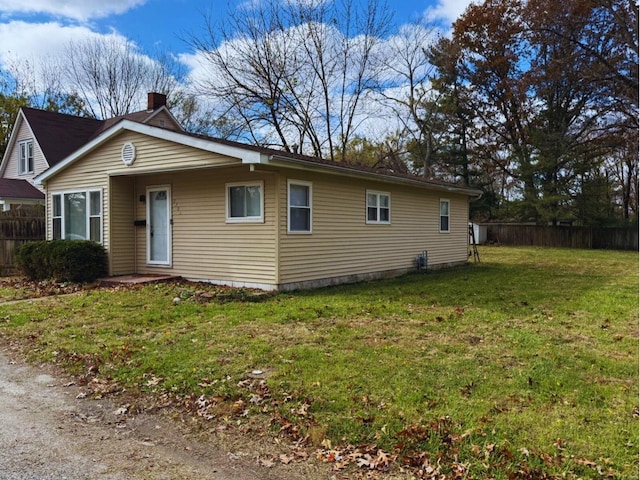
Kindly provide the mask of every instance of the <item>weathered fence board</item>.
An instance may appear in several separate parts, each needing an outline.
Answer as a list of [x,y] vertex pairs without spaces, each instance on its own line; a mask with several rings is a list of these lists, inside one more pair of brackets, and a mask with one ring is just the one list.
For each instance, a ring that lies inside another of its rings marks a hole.
[[44,210],[41,206],[31,208],[22,208],[0,213],[0,276],[13,275],[17,273],[14,261],[15,252],[17,248],[25,243],[38,240],[43,240],[45,237],[45,223]]
[[524,225],[512,224],[487,224],[487,242],[510,245],[580,248],[585,249],[601,249],[638,250],[638,229],[633,227],[602,228],[598,227],[576,227]]

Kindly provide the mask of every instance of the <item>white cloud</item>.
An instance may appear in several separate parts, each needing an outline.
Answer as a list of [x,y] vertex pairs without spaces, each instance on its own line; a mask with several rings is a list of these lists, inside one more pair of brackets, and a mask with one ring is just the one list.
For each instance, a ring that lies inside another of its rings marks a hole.
[[434,21],[446,23],[448,25],[455,21],[466,9],[470,4],[475,3],[473,0],[438,0],[435,6],[428,8],[425,12],[425,17],[427,21]]
[[101,35],[86,27],[80,26],[64,26],[56,22],[40,23],[29,23],[22,21],[13,21],[8,23],[0,23],[0,64],[6,65],[7,63],[18,59],[38,62],[42,59],[52,58],[62,54],[67,44],[71,41],[77,42],[84,39],[97,37]]
[[86,21],[90,19],[102,18],[115,14],[121,14],[131,9],[143,4],[148,0],[32,0],[0,0],[0,12],[4,17],[19,14],[44,14],[81,21]]
[[116,45],[132,45],[129,40],[114,32],[106,34],[97,33],[84,26],[65,26],[54,22],[34,24],[21,21],[14,21],[7,23],[0,23],[0,71],[5,71],[14,76],[22,82],[28,82],[27,88],[42,89],[51,87],[65,89],[64,84],[57,84],[64,81],[62,75],[66,60],[65,53],[70,43],[81,44],[87,41],[106,37]]

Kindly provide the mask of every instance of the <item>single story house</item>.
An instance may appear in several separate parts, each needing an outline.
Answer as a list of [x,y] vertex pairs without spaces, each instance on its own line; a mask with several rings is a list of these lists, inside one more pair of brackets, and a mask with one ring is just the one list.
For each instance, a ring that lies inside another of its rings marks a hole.
[[336,162],[177,131],[122,118],[35,179],[46,191],[47,238],[88,238],[102,243],[108,254],[109,272],[111,276],[134,274],[172,274],[199,281],[283,291],[377,278],[405,273],[416,269],[416,256],[426,250],[430,268],[462,264],[468,260],[468,234],[469,200],[479,196],[480,191],[457,185],[386,173]]

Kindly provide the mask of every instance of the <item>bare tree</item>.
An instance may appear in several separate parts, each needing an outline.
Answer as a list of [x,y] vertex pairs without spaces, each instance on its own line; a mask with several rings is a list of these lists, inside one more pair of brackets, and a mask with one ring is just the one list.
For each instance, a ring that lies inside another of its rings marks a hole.
[[435,134],[434,123],[436,114],[435,101],[439,93],[432,88],[430,80],[433,70],[429,57],[429,52],[432,47],[434,38],[434,30],[431,26],[420,23],[403,25],[398,33],[390,37],[379,52],[380,60],[384,65],[384,74],[380,77],[379,94],[383,107],[390,108],[400,126],[399,139],[404,145],[404,151],[413,146],[413,155],[418,161],[423,177],[434,176],[431,166],[435,145]]
[[91,115],[97,118],[105,118],[123,115],[134,110],[140,103],[140,96],[144,93],[148,76],[147,64],[131,42],[126,42],[115,36],[92,38],[69,43],[66,49],[64,63],[67,68],[67,82],[84,100]]
[[57,59],[58,69],[64,71],[65,75],[62,81],[66,88],[76,92],[85,103],[88,114],[96,118],[108,118],[123,115],[140,109],[148,92],[152,91],[166,94],[170,100],[180,89],[179,78],[182,73],[180,64],[171,56],[161,51],[154,58],[144,54],[133,43],[113,35],[104,37],[96,37],[68,43],[62,58]]
[[276,0],[267,1],[231,12],[223,24],[215,25],[207,21],[205,34],[201,36],[192,35],[190,42],[198,51],[208,74],[200,79],[199,88],[219,104],[223,115],[232,116],[242,124],[242,136],[258,144],[276,146],[288,151],[300,150],[310,154],[342,158],[347,144],[357,130],[363,95],[374,86],[375,66],[373,51],[390,24],[390,14],[375,0],[369,0],[362,10],[350,0],[327,2],[322,0],[290,1],[283,6]]
[[23,58],[21,59],[10,59],[7,63],[2,76],[4,80],[0,86],[0,91],[4,94],[16,98],[22,98],[25,106],[74,115],[85,115],[84,103],[81,98],[63,85],[61,70],[51,58],[42,58],[37,61]]
[[363,116],[362,103],[365,94],[377,85],[377,79],[382,65],[376,62],[375,50],[388,32],[391,16],[387,9],[376,1],[369,1],[360,10],[352,0],[347,0],[337,3],[315,0],[310,2],[289,3],[292,17],[298,17],[303,20],[302,29],[306,41],[302,42],[304,56],[308,61],[319,89],[319,113],[325,133],[328,147],[332,157],[344,160],[347,145],[352,138],[359,124],[359,116]]

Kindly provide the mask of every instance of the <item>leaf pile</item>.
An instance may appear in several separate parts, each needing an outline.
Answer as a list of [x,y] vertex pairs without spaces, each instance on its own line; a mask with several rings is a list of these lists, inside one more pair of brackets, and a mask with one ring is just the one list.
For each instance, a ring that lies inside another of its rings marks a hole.
[[0,279],[0,289],[11,289],[12,291],[10,298],[2,298],[6,301],[33,298],[39,298],[57,295],[69,294],[97,288],[97,284],[85,284],[69,282],[57,282],[50,280],[36,281],[32,281],[19,277],[12,277],[8,278]]

